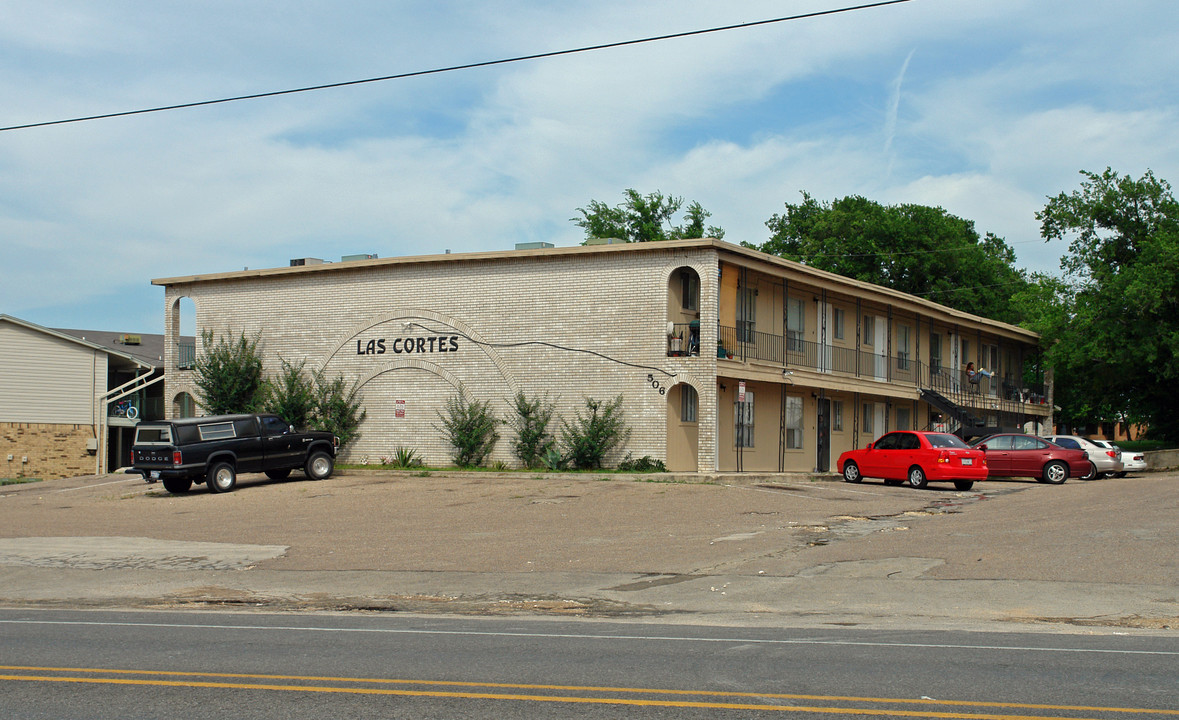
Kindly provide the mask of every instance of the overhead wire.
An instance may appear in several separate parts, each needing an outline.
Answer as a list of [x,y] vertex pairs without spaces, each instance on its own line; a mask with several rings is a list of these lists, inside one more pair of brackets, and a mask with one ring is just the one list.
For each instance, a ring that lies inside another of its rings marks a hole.
[[913,0],[881,0],[877,2],[755,21],[614,42],[463,64],[425,70],[413,71],[369,78],[314,85],[288,89],[115,112],[0,127],[0,132],[20,130],[192,108],[360,85],[543,59],[689,37],[858,11],[910,2]]

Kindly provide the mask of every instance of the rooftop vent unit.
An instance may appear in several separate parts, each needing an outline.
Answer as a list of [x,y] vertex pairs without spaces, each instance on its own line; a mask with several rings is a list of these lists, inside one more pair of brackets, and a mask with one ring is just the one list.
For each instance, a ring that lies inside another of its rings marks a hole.
[[348,262],[374,259],[378,258],[378,254],[354,254],[342,256],[341,262]]
[[290,259],[290,267],[324,264],[324,260],[317,258],[300,258],[298,259]]
[[515,250],[542,249],[553,248],[554,244],[547,242],[526,242],[522,243],[515,243]]
[[142,339],[140,335],[130,334],[123,334],[121,337],[121,343],[124,345],[142,345]]

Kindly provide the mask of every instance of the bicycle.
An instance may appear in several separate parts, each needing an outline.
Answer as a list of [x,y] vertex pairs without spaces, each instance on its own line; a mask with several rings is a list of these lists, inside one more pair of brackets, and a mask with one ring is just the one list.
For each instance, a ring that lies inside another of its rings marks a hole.
[[113,416],[125,417],[131,420],[137,419],[139,412],[138,408],[132,403],[130,399],[126,399],[116,403],[113,407],[112,412]]

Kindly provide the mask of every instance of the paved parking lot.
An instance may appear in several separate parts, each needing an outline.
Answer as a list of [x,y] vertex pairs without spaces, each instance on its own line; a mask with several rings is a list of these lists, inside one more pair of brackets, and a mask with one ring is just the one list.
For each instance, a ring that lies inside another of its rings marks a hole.
[[178,605],[195,602],[320,609],[359,607],[420,611],[488,612],[503,608],[613,615],[680,614],[686,618],[724,617],[726,622],[802,621],[911,622],[1047,622],[1086,626],[1161,628],[1179,624],[1179,476],[1166,474],[1049,486],[1027,481],[987,481],[969,492],[783,478],[726,477],[715,483],[659,482],[631,475],[415,474],[349,473],[318,482],[245,476],[236,492],[215,496],[201,489],[176,497],[131,475],[81,478],[0,488],[0,603]]

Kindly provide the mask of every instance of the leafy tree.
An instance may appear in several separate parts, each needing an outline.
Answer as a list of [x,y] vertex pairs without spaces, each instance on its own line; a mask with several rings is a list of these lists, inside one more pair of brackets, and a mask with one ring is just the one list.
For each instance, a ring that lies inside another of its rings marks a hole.
[[1168,183],[1148,171],[1137,181],[1107,168],[1102,174],[1082,171],[1081,189],[1053,196],[1037,215],[1045,241],[1072,237],[1069,253],[1061,262],[1067,286],[1055,299],[1056,304],[1032,325],[1045,336],[1050,359],[1057,372],[1057,387],[1064,391],[1062,406],[1078,420],[1145,422],[1152,438],[1179,439],[1179,419],[1174,398],[1179,381],[1179,206]]
[[215,340],[212,331],[202,330],[203,351],[194,363],[194,382],[197,387],[200,404],[208,414],[213,415],[257,412],[264,407],[268,389],[263,377],[263,364],[258,348],[259,337],[247,338],[243,331],[235,341],[222,336]]
[[673,226],[673,217],[683,207],[684,199],[656,191],[644,196],[635,190],[629,188],[624,191],[624,202],[612,207],[598,200],[591,200],[586,207],[577,209],[580,217],[570,218],[572,222],[585,230],[587,240],[598,238],[616,238],[631,242],[644,242],[704,237],[723,238],[724,229],[714,226],[705,226],[705,222],[712,215],[697,202],[690,203],[685,212],[686,223]]
[[443,426],[439,430],[444,432],[455,451],[452,457],[458,467],[480,467],[491,453],[500,436],[496,428],[500,421],[494,416],[489,401],[470,402],[460,393],[447,400],[445,407],[445,412],[437,411]]
[[555,440],[548,430],[554,413],[554,406],[536,397],[529,400],[521,390],[513,400],[514,416],[508,421],[516,431],[516,437],[512,444],[513,450],[526,468],[541,467],[547,454],[555,445]]
[[1027,283],[1024,273],[1015,267],[1015,253],[1002,238],[989,234],[979,237],[972,222],[952,215],[943,209],[913,204],[886,206],[859,196],[849,196],[829,203],[817,201],[804,191],[801,204],[786,204],[786,213],[773,215],[766,223],[772,234],[769,241],[753,248],[848,277],[896,289],[972,313],[1009,322],[1019,319],[1010,297]]
[[341,448],[345,447],[359,436],[359,426],[367,416],[367,412],[361,405],[359,395],[359,379],[349,385],[341,374],[330,380],[322,369],[313,374],[315,405],[309,422],[313,429],[330,432],[339,438]]
[[622,409],[622,396],[618,395],[613,401],[606,403],[586,397],[586,414],[578,413],[573,423],[563,422],[562,441],[568,459],[577,469],[592,469],[601,468],[604,458],[614,449],[628,439],[630,432],[624,421]]
[[268,379],[269,390],[266,411],[278,415],[298,429],[303,430],[308,428],[317,406],[317,396],[315,384],[307,375],[305,371],[306,359],[300,361],[297,365],[281,358],[281,370],[277,376]]

